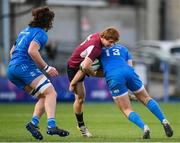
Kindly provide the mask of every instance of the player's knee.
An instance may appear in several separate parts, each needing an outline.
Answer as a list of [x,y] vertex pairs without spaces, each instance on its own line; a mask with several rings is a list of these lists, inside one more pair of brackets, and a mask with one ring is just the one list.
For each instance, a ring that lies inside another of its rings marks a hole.
[[125,109],[123,111],[124,115],[128,118],[129,114],[134,111],[130,108]]
[[84,98],[80,97],[78,98],[76,98],[76,100],[79,104],[83,104],[84,102]]
[[135,94],[139,101],[140,101],[144,104],[146,104],[151,98],[145,89],[145,88],[140,91],[136,93]]
[[54,90],[52,94],[53,94],[53,97],[54,95],[56,99],[57,95],[57,92]]
[[140,100],[146,105],[147,103],[151,98],[150,96],[146,94],[145,96],[142,96]]
[[57,93],[52,85],[50,87],[45,90],[43,94],[46,96],[52,96],[56,98],[57,97]]

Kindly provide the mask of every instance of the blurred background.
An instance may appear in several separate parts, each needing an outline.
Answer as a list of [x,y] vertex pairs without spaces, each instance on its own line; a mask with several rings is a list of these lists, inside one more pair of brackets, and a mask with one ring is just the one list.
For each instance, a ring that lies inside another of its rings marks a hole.
[[[13,84],[9,82],[6,76],[6,69],[9,58],[9,51],[13,44],[19,32],[22,28],[26,27],[31,19],[31,10],[36,7],[40,6],[47,5],[53,9],[55,13],[55,17],[53,29],[48,32],[49,36],[49,40],[45,50],[42,53],[45,60],[51,65],[57,67],[61,75],[56,78],[51,79],[58,93],[58,101],[73,101],[74,97],[71,92],[68,91],[69,84],[66,73],[66,67],[67,61],[75,47],[85,39],[89,34],[102,31],[105,27],[114,26],[120,31],[120,42],[128,47],[134,58],[134,66],[137,72],[143,81],[151,96],[158,100],[165,102],[174,101],[180,101],[180,27],[180,10],[180,0],[0,0],[0,82],[0,102],[31,102],[34,100],[24,92],[16,88]],[[85,83],[87,90],[87,94],[86,101],[111,101],[112,99],[110,94],[107,89],[104,79],[98,78],[86,78]]]

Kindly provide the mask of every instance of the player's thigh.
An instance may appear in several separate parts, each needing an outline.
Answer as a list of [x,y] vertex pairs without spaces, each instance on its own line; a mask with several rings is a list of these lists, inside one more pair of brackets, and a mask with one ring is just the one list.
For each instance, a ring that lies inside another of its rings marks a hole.
[[54,93],[55,92],[53,87],[49,79],[34,65],[22,64],[22,67],[20,67],[22,71],[22,74],[20,75],[18,75],[21,80],[23,80],[23,81],[25,84],[24,88],[28,86],[32,88],[32,91],[29,93],[34,96],[34,95],[40,98],[44,92]]
[[145,106],[147,103],[151,98],[145,88],[144,88],[138,92],[134,93],[138,100],[144,104]]
[[126,85],[126,82],[124,78],[125,77],[119,76],[115,77],[113,77],[107,81],[107,84],[111,94],[113,98],[113,99],[119,96],[123,96],[124,94],[128,93],[128,89]]
[[[42,94],[41,93],[38,97],[38,100],[36,104],[42,104],[40,105],[45,106],[43,105],[45,101],[45,96]],[[25,86],[24,90],[28,93],[30,94],[32,92],[33,88],[28,85],[26,86]]]
[[[76,85],[74,95],[75,93],[75,98],[78,99],[86,98],[85,97],[85,90],[84,81],[85,75],[83,78],[79,80],[79,81]],[[78,71],[79,69],[72,68],[68,66],[67,67],[67,74],[70,82],[71,82]]]
[[28,85],[24,87],[24,90],[28,93],[32,93],[30,92],[34,89],[30,86]]
[[132,70],[127,72],[127,78],[128,76],[127,81],[127,85],[128,89],[129,89],[134,93],[138,92],[144,88],[144,86],[140,78],[134,71],[135,70]]
[[41,75],[36,78],[31,82],[30,87],[32,87],[34,91],[33,91],[34,93],[32,94],[36,94],[37,92],[37,95],[45,95],[43,96],[51,94],[53,95],[57,95],[57,94],[52,84],[48,78],[44,75],[43,74]]
[[119,109],[128,117],[129,113],[132,112],[132,108],[131,103],[129,99],[128,93],[127,93],[122,96],[117,96],[114,100]]
[[39,76],[32,80],[32,81],[29,86],[34,89],[36,88],[36,87],[39,83],[45,76],[43,74]]
[[[24,88],[28,85],[34,89],[35,87],[36,82],[39,77],[43,75],[43,73],[34,65],[23,63],[19,65],[15,65],[9,68],[10,70],[10,72],[9,72],[15,83],[19,88],[26,89]],[[34,80],[35,82],[32,85],[32,83]]]
[[20,77],[19,79],[19,74],[20,74],[22,73],[18,70],[17,65],[12,65],[8,67],[7,70],[7,75],[9,80],[15,85],[17,85],[15,86],[21,89],[24,89],[25,83]]
[[84,98],[85,96],[85,89],[84,82],[79,82],[76,84],[75,91],[76,94],[74,95],[79,98]]
[[[24,87],[24,90],[31,95],[31,94],[33,91],[34,89],[30,86],[28,85]],[[37,98],[38,98],[38,102],[41,100],[43,100],[45,96],[43,94],[39,94]]]

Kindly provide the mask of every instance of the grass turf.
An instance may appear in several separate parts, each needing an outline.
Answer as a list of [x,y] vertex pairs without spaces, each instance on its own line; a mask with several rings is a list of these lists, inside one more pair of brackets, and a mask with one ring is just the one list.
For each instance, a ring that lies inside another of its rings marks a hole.
[[[163,128],[157,119],[145,108],[139,103],[133,103],[133,107],[135,111],[137,111],[144,121],[144,122],[148,124],[151,130],[151,139],[147,140],[141,139],[142,133],[138,127],[127,120],[113,103],[86,103],[85,106],[84,116],[86,124],[93,135],[93,138],[83,138],[80,134],[76,127],[75,117],[73,113],[72,103],[58,103],[57,108],[57,113],[56,118],[58,126],[67,130],[70,131],[70,136],[64,138],[56,136],[50,136],[46,134],[46,115],[43,116],[40,122],[40,130],[44,137],[44,142],[145,142],[180,142],[180,103],[172,103],[160,104],[160,105],[168,119],[171,123],[173,127],[174,131],[174,136],[170,138],[166,138]],[[0,103],[0,142],[36,142],[36,141],[25,128],[25,125],[31,118],[34,106],[34,104],[4,104]]]

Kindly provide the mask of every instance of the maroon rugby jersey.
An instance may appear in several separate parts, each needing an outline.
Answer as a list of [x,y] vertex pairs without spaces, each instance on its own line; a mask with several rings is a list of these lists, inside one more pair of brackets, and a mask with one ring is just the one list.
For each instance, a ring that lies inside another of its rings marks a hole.
[[72,55],[68,61],[69,68],[70,67],[75,68],[79,68],[80,63],[86,58],[84,57],[88,57],[93,61],[100,56],[102,49],[103,46],[101,42],[99,33],[96,33],[89,35],[86,40],[77,47],[76,48],[72,54]]

